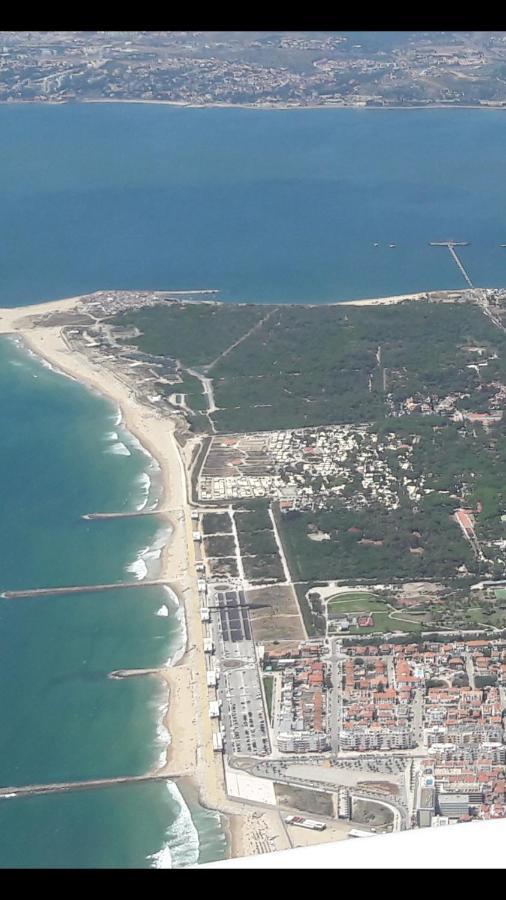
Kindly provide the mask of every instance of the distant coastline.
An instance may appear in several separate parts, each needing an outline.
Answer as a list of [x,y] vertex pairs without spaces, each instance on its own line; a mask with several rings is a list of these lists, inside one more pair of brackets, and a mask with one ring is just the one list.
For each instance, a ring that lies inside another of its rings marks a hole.
[[134,104],[168,106],[189,109],[239,109],[262,110],[316,110],[320,109],[353,110],[432,110],[436,109],[447,110],[455,109],[468,110],[506,110],[506,100],[502,101],[472,104],[440,103],[414,104],[408,103],[368,105],[364,102],[348,103],[340,101],[321,103],[245,103],[217,102],[198,103],[186,101],[143,98],[105,98],[98,98],[38,99],[29,100],[23,99],[12,99],[0,100],[0,106],[14,106],[18,105],[37,106],[62,106],[92,104]]

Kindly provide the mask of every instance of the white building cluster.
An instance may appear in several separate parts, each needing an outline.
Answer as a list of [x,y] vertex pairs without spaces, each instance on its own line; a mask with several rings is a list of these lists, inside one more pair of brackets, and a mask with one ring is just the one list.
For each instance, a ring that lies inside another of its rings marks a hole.
[[[199,481],[199,498],[202,502],[235,499],[265,497],[289,502],[296,508],[322,508],[330,498],[353,496],[353,507],[366,506],[373,500],[393,509],[399,507],[399,490],[405,490],[413,500],[418,496],[416,488],[409,479],[411,464],[412,445],[403,443],[393,434],[382,437],[366,426],[341,425],[220,437],[214,437],[209,463],[205,465]],[[397,465],[390,463],[388,451],[396,452]],[[218,456],[220,461],[218,468],[215,461]]]

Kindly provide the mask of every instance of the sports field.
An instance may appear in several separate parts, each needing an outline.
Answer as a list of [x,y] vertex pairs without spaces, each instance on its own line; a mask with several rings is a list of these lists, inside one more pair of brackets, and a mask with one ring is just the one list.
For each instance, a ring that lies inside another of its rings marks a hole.
[[385,603],[371,592],[363,591],[352,591],[333,596],[328,601],[328,611],[329,615],[333,616],[346,613],[361,612],[365,613],[385,610]]

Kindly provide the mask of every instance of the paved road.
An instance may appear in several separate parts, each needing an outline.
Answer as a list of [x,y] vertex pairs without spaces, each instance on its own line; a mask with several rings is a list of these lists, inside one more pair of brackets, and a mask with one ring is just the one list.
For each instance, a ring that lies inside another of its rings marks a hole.
[[337,753],[339,750],[339,733],[341,725],[342,705],[342,686],[341,663],[342,655],[338,654],[337,645],[337,641],[332,641],[331,659],[332,683],[332,690],[330,693],[330,738],[332,751]]
[[423,733],[423,699],[424,691],[422,687],[415,688],[415,695],[412,706],[413,724],[413,731],[416,743],[418,746],[422,745]]

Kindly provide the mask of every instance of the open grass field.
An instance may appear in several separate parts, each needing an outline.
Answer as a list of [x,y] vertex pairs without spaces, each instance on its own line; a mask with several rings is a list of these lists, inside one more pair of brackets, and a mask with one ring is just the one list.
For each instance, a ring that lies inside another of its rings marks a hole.
[[337,615],[356,612],[363,612],[365,613],[378,611],[381,612],[385,610],[385,604],[372,593],[368,592],[350,592],[337,595],[329,599],[328,604],[328,614],[333,617]]
[[374,624],[372,627],[350,627],[346,634],[363,634],[382,633],[399,631],[400,632],[419,632],[422,628],[424,622],[409,621],[405,621],[395,618],[390,618],[390,612],[373,612]]
[[246,599],[250,607],[250,618],[254,639],[259,642],[276,640],[291,641],[300,641],[305,637],[299,612],[293,591],[289,586],[280,585],[275,587],[267,586],[246,591]]

